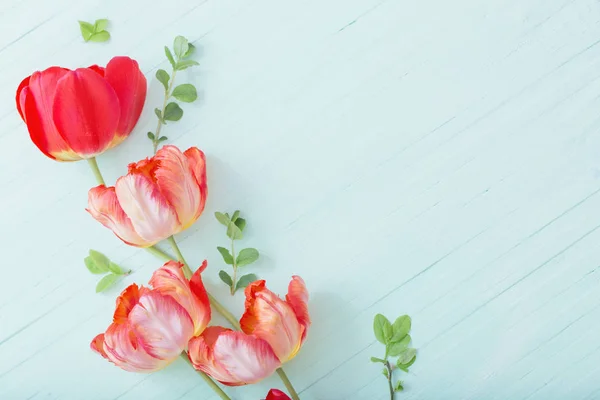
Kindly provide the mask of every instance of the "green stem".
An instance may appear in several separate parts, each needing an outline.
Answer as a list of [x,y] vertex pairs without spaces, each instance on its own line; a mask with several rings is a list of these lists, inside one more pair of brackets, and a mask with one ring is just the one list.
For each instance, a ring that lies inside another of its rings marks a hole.
[[190,279],[193,274],[189,266],[189,265],[184,258],[173,236],[171,236],[166,240],[168,240],[177,257],[177,260],[184,264],[183,269],[186,278]]
[[386,367],[388,372],[387,377],[388,381],[388,385],[390,394],[390,400],[394,400],[395,391],[394,390],[392,382],[392,369],[390,364],[388,360],[386,358],[385,365]]
[[203,379],[213,390],[221,399],[226,400],[232,400],[206,373],[195,369],[190,360],[186,352],[182,352],[181,356]]
[[[171,91],[175,80],[176,72],[177,72],[174,68],[172,74],[170,78],[168,87],[165,91],[164,99],[161,111],[161,115],[164,119],[165,110],[169,99],[171,95]],[[158,122],[153,142],[153,150],[155,155],[157,151],[159,143],[160,133],[163,124],[160,118]]]
[[282,368],[278,368],[276,371],[282,381],[286,387],[293,400],[299,400],[299,396],[295,390],[292,384]]
[[231,245],[231,252],[233,261],[232,262],[233,271],[232,280],[232,284],[230,290],[232,296],[234,295],[236,290],[237,271],[236,254],[235,256],[234,241],[233,236],[232,234]]
[[99,185],[105,185],[105,182],[102,175],[100,171],[95,157],[93,157],[87,159],[89,165]]

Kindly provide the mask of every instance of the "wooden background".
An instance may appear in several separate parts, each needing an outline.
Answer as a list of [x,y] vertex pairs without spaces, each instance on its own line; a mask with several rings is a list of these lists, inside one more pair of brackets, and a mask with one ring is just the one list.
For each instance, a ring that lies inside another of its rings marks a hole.
[[[180,33],[197,45],[199,66],[178,75],[178,83],[193,82],[200,90],[200,100],[184,107],[184,119],[164,127],[170,143],[186,148],[196,144],[208,154],[210,196],[204,216],[178,238],[187,259],[197,266],[206,257],[210,263],[205,278],[211,291],[240,315],[242,294],[231,299],[216,274],[224,266],[215,248],[227,240],[212,212],[241,209],[250,222],[243,245],[259,248],[263,257],[252,269],[268,280],[269,287],[283,293],[291,274],[301,274],[310,288],[313,326],[302,352],[285,368],[304,399],[388,399],[385,379],[368,358],[382,355],[382,346],[375,342],[371,327],[374,314],[411,315],[418,358],[398,399],[600,399],[600,3],[596,0],[158,0],[1,0],[0,5],[0,242],[2,247],[0,305],[0,399],[215,399],[214,395],[188,366],[180,360],[153,376],[125,373],[89,351],[89,341],[109,325],[116,295],[130,282],[145,283],[160,263],[142,250],[125,246],[85,212],[87,189],[95,184],[86,163],[57,163],[43,157],[31,142],[14,106],[14,91],[23,77],[54,64],[72,68],[105,63],[114,55],[129,55],[138,60],[150,83],[147,105],[135,132],[122,146],[98,158],[108,184],[126,171],[126,164],[148,156],[153,151],[145,133],[156,125],[153,109],[162,102],[162,88],[154,77],[156,69],[169,67],[161,49]],[[88,273],[81,261],[91,247],[135,272],[106,294],[94,294],[97,277]],[[83,43],[76,20],[110,19],[110,43]],[[282,387],[275,376],[259,385],[227,390],[236,399],[262,399],[269,387]]]

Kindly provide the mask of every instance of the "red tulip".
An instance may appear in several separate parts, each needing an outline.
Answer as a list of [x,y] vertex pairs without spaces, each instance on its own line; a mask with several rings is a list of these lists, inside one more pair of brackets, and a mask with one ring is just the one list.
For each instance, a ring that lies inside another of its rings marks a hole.
[[73,70],[54,66],[40,72],[36,72],[22,81],[17,90],[16,97],[17,110],[27,126],[32,141],[46,156],[59,161],[74,161],[91,158],[121,143],[131,132],[139,119],[146,97],[146,79],[140,70],[137,62],[127,57],[114,57],[105,68],[94,65],[88,68],[80,68]]
[[277,389],[271,389],[268,393],[266,399],[264,400],[291,400],[289,396],[283,392]]

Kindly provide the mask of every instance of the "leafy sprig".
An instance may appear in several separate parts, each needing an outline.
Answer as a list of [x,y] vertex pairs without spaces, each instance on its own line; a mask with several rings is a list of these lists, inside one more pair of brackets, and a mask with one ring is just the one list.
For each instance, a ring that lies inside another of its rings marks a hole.
[[[380,363],[384,364],[383,375],[387,378],[390,395],[390,399],[394,400],[395,393],[404,389],[402,380],[397,380],[395,384],[393,382],[393,372],[396,368],[408,373],[410,367],[416,360],[416,349],[409,347],[411,340],[409,333],[411,328],[411,319],[408,315],[404,315],[397,318],[393,324],[383,315],[377,314],[374,319],[373,327],[375,336],[378,341],[385,345],[385,355],[383,358],[371,357],[371,361],[375,363]],[[396,363],[390,362],[389,357],[397,357]]]
[[215,212],[215,217],[221,224],[227,227],[226,235],[231,239],[230,251],[224,247],[216,247],[221,255],[225,263],[232,266],[233,269],[232,276],[222,269],[219,273],[219,277],[225,284],[229,286],[231,295],[234,295],[237,290],[245,287],[252,282],[257,280],[257,276],[252,273],[244,275],[238,279],[238,269],[253,263],[259,258],[259,251],[253,248],[246,248],[241,250],[236,257],[234,242],[243,238],[243,231],[246,225],[246,220],[240,217],[240,211],[236,210],[231,217],[228,213]]
[[131,270],[125,271],[118,265],[109,260],[104,254],[94,250],[89,250],[89,255],[84,260],[85,265],[92,274],[101,275],[105,275],[98,283],[96,287],[96,294],[105,291],[116,283],[120,277],[131,274]]
[[85,42],[91,41],[94,42],[104,42],[110,39],[110,33],[106,29],[108,25],[108,19],[97,19],[94,24],[84,21],[79,21],[80,30],[83,38]]
[[171,75],[163,69],[159,69],[156,73],[156,78],[164,86],[164,99],[162,108],[155,108],[155,113],[158,119],[158,123],[155,132],[148,132],[147,136],[153,143],[154,152],[155,154],[160,143],[167,140],[169,138],[160,135],[162,125],[166,125],[167,121],[175,122],[181,119],[183,115],[183,111],[177,102],[173,101],[169,102],[170,97],[182,102],[191,103],[197,99],[197,91],[194,85],[188,83],[179,85],[173,88],[177,71],[182,71],[193,66],[199,65],[199,63],[188,58],[194,53],[195,46],[182,36],[177,36],[174,40],[173,47],[173,51],[167,46],[164,47],[165,54],[172,68]]

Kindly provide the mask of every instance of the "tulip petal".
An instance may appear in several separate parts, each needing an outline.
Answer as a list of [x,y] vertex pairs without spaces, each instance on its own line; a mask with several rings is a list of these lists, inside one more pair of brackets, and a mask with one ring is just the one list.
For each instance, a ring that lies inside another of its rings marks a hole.
[[105,73],[105,78],[114,90],[119,100],[120,108],[120,115],[117,130],[117,134],[125,138],[130,134],[140,117],[146,97],[147,86],[146,79],[140,70],[137,62],[128,57],[121,56],[112,58],[107,65]]
[[196,220],[200,216],[204,209],[206,200],[208,194],[206,168],[206,162],[204,153],[196,147],[191,147],[184,152],[185,155],[199,187],[200,191],[201,200],[195,216]]
[[193,335],[193,323],[187,311],[170,296],[164,296],[154,291],[149,291],[140,297],[138,304],[131,311],[128,318],[137,336],[147,352],[154,357],[162,359],[174,359],[184,350],[189,340]]
[[204,206],[203,200],[198,183],[186,157],[176,146],[168,145],[163,147],[156,153],[155,158],[159,165],[154,171],[154,175],[161,192],[176,211],[179,220],[182,226],[182,229],[186,229],[196,221]]
[[98,334],[92,341],[90,345],[91,349],[102,356],[104,358],[109,360],[108,356],[104,350],[104,334]]
[[[128,322],[128,316],[131,311],[138,303],[141,295],[139,287],[134,283],[127,287],[119,296],[116,301],[116,306],[115,311],[113,317],[113,323],[118,324],[123,324]],[[142,288],[142,294],[144,289]]]
[[286,296],[286,301],[293,310],[296,315],[298,321],[304,328],[302,335],[302,341],[305,340],[311,322],[308,310],[308,301],[309,295],[304,282],[302,278],[298,276],[293,276],[288,288],[288,293]]
[[58,132],[74,151],[86,158],[92,157],[106,150],[114,138],[119,120],[120,110],[118,97],[110,84],[95,71],[85,68],[81,68],[74,71],[67,72],[58,82],[52,108],[52,115]]
[[125,213],[118,201],[114,187],[107,187],[101,185],[89,190],[88,195],[88,208],[86,209],[92,216],[106,227],[112,230],[116,236],[128,244],[140,247],[146,247],[154,244],[141,238],[134,229],[130,219]]
[[127,371],[134,372],[152,372],[160,370],[174,360],[172,359],[162,359],[154,357],[148,353],[138,337],[137,337],[130,324],[111,324],[104,335],[104,350],[109,360],[119,367]]
[[280,390],[276,389],[271,389],[268,393],[266,399],[264,400],[291,400],[289,396]]
[[194,367],[208,374],[223,384],[230,386],[237,386],[246,384],[255,383],[271,375],[281,364],[268,343],[256,337],[220,327],[208,327],[203,334],[192,339],[189,344],[189,356]]
[[245,290],[246,299],[245,306],[245,312],[240,321],[241,328],[245,333],[254,335],[266,341],[270,344],[278,358],[284,363],[293,358],[300,349],[304,328],[299,322],[291,306],[265,287],[265,280],[261,280],[251,283]]
[[175,261],[170,261],[154,272],[149,282],[152,286],[154,291],[158,292],[164,296],[170,296],[188,312],[194,324],[194,336],[199,335],[206,327],[210,321],[211,317],[211,311],[208,296],[201,279],[200,274],[202,270],[206,267],[206,261],[204,261],[203,266],[197,270],[192,277],[191,281],[187,280],[184,275],[182,269],[183,264]]
[[17,109],[23,121],[26,122],[25,119],[24,111],[23,110],[25,106],[24,101],[24,96],[21,96],[22,90],[28,86],[30,80],[30,76],[29,76],[24,79],[21,82],[18,87],[16,94],[16,103]]
[[105,68],[101,67],[97,65],[92,65],[87,68],[97,73],[101,76],[104,77],[105,75]]
[[53,120],[52,106],[56,91],[58,81],[70,71],[59,67],[51,67],[41,72],[36,72],[31,75],[28,86],[22,88],[20,94],[20,108],[26,122],[29,133],[32,141],[44,154],[50,158],[62,161],[74,161],[82,159],[77,153],[73,151],[67,143],[59,133]]
[[115,186],[115,190],[118,201],[125,213],[130,219],[134,229],[147,243],[154,244],[182,230],[176,215],[173,209],[151,180],[145,175],[138,173],[130,173],[118,179]]

